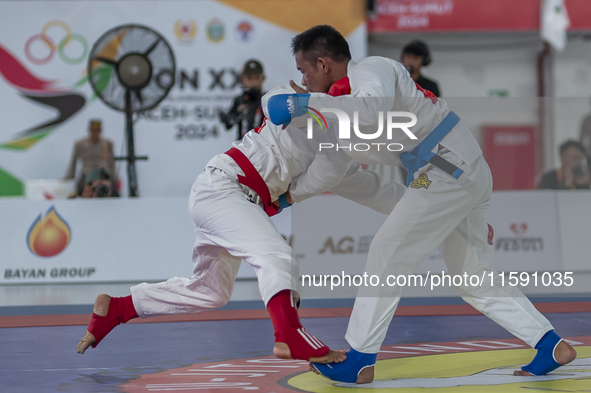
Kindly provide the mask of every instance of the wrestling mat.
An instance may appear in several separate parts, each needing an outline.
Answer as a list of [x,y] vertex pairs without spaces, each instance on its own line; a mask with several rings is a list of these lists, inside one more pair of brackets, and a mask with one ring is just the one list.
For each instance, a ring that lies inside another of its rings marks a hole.
[[[530,361],[535,351],[459,300],[460,299],[404,299],[399,308],[378,357],[375,382],[369,385],[339,384],[309,372],[307,362],[278,360],[272,356],[273,329],[261,302],[234,302],[219,310],[199,314],[138,320],[119,326],[96,348],[90,348],[84,355],[76,354],[76,346],[90,317],[92,305],[68,306],[0,307],[0,391],[9,393],[58,392],[225,392],[254,391],[263,393],[313,392],[323,393],[344,392],[380,392],[387,393],[410,392],[432,393],[447,392],[591,392],[591,302],[589,298],[531,299],[553,324],[558,332],[576,348],[578,356],[574,362],[544,377],[514,377],[513,370]],[[344,338],[352,300],[305,300],[300,313],[304,327],[334,349],[349,349]]]

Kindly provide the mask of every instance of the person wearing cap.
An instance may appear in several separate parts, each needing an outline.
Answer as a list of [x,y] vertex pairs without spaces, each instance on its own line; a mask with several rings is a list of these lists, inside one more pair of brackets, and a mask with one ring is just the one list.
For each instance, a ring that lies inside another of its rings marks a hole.
[[220,119],[228,130],[237,125],[237,129],[236,140],[240,140],[249,130],[260,127],[264,118],[261,107],[262,86],[265,79],[263,67],[261,63],[254,59],[247,60],[242,69],[240,80],[243,86],[243,90],[241,94],[235,97],[232,107],[228,112],[220,114]]
[[411,77],[420,87],[433,93],[436,97],[440,97],[440,91],[437,82],[434,81],[425,77],[421,74],[421,68],[430,64],[432,60],[427,45],[423,42],[419,40],[414,40],[407,44],[403,49],[401,57],[401,62],[409,72]]
[[102,124],[101,120],[93,119],[89,121],[89,136],[75,142],[71,159],[65,178],[68,179],[74,179],[76,174],[76,168],[79,160],[82,166],[79,180],[77,184],[77,194],[81,196],[85,185],[85,177],[93,171],[97,169],[104,168],[109,177],[113,186],[115,183],[115,163],[113,149],[113,142],[101,137],[102,129]]

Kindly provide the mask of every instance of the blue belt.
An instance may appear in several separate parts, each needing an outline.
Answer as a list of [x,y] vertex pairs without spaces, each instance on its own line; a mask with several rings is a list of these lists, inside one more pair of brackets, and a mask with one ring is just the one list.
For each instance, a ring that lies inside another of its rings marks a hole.
[[414,172],[418,170],[429,163],[449,174],[457,180],[464,171],[432,152],[435,147],[453,128],[460,120],[459,116],[453,112],[450,112],[431,133],[410,152],[404,152],[399,155],[403,166],[408,172],[407,183],[407,187],[414,179]]

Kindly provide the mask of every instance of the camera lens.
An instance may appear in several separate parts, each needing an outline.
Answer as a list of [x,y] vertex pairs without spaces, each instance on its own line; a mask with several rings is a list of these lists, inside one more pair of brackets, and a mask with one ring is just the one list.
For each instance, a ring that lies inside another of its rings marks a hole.
[[95,197],[107,197],[109,194],[109,187],[103,184],[100,184],[96,186],[94,190],[95,192]]

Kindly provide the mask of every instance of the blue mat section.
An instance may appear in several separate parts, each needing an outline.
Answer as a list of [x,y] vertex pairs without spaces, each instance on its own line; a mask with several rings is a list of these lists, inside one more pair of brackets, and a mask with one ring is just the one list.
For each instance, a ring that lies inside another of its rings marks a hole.
[[[59,392],[117,392],[119,384],[147,373],[153,373],[200,363],[271,355],[273,343],[273,332],[270,320],[242,320],[238,321],[210,321],[119,325],[96,349],[90,349],[83,355],[76,354],[75,348],[86,328],[80,326],[16,328],[0,328],[0,391],[14,393]],[[395,317],[383,345],[393,345],[478,339],[502,339],[513,338],[510,334],[484,316],[441,316]],[[348,318],[309,318],[302,321],[308,330],[334,349],[347,349],[348,345],[344,339]],[[566,336],[590,335],[591,329],[591,313],[547,314],[559,334]]]

